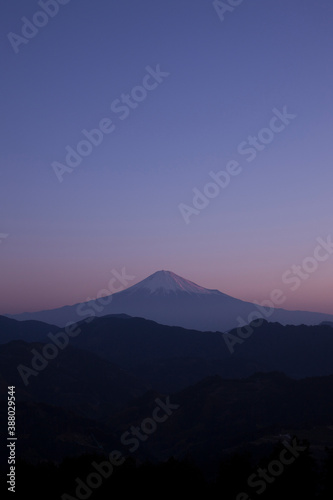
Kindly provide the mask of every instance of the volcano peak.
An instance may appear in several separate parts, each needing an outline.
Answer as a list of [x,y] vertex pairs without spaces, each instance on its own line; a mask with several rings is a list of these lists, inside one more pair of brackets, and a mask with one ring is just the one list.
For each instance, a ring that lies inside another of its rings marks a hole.
[[161,270],[154,273],[135,285],[127,289],[126,292],[131,292],[145,291],[151,294],[164,294],[185,292],[191,294],[205,294],[216,293],[216,290],[210,290],[200,286],[170,271],[165,270]]

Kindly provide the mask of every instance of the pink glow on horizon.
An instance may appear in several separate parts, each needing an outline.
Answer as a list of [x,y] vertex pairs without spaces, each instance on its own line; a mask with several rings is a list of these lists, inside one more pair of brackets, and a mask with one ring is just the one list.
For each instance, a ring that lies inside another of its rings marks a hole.
[[[79,268],[69,266],[60,272],[55,269],[49,269],[47,265],[39,266],[35,263],[36,269],[30,263],[30,267],[21,266],[14,278],[8,267],[3,273],[2,282],[7,282],[6,286],[1,288],[1,314],[16,314],[24,312],[31,312],[71,305],[95,298],[101,289],[108,290],[108,284],[111,277],[112,266],[108,269],[103,269],[102,265],[95,269],[85,267]],[[189,270],[180,271],[164,264],[163,268],[171,271],[205,288],[215,289],[239,299],[250,302],[257,301],[261,302],[269,298],[271,291],[277,288],[282,290],[286,299],[281,308],[292,310],[306,310],[333,314],[332,302],[330,298],[332,294],[332,287],[327,279],[327,269],[320,269],[307,280],[302,281],[298,289],[293,291],[281,281],[281,274],[273,270],[269,275],[264,272],[259,276],[257,269],[250,273],[245,273],[245,279],[241,279],[241,270],[234,274],[232,269],[218,275],[212,270],[202,268],[193,272]],[[126,272],[136,278],[127,286],[132,286],[156,271],[161,269],[149,269],[145,272],[140,272],[126,267]],[[119,271],[125,266],[118,265]],[[38,266],[40,274],[37,273]]]

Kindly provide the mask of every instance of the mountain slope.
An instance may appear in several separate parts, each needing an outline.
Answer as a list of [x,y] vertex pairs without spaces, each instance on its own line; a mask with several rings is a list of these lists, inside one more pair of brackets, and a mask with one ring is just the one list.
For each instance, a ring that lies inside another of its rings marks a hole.
[[36,320],[17,321],[17,320],[3,316],[0,316],[0,344],[6,343],[15,340],[20,340],[40,342],[44,342],[48,341],[47,334],[50,333],[55,333],[59,331],[59,327]]
[[[173,377],[166,372],[177,365],[178,374],[183,376],[188,369],[188,379],[191,375],[191,369],[196,370],[200,367],[199,372],[202,376],[219,373],[226,377],[244,377],[256,371],[281,371],[294,378],[300,378],[308,376],[320,376],[333,374],[332,354],[333,348],[333,328],[327,325],[311,326],[284,326],[278,323],[263,322],[261,326],[253,329],[253,333],[242,343],[234,345],[234,352],[230,353],[223,334],[216,332],[203,332],[162,325],[139,318],[127,318],[101,317],[90,323],[81,322],[79,335],[70,340],[73,345],[85,350],[91,351],[104,358],[139,376],[141,372],[152,377],[146,379],[153,387],[165,377],[169,380]],[[198,364],[188,362],[195,359],[200,360],[210,360],[209,364],[204,367],[202,362]],[[237,330],[229,332],[236,336]]]
[[[165,425],[160,427],[154,436],[154,440],[147,441],[150,452],[162,459],[172,456],[182,458],[188,455],[202,462],[213,456],[220,456],[222,451],[251,442],[262,443],[269,440],[278,441],[280,434],[296,430],[308,431],[319,426],[326,427],[326,434],[329,442],[333,442],[332,430],[326,426],[331,426],[333,415],[333,402],[331,396],[333,388],[333,376],[293,380],[278,372],[265,374],[257,373],[243,380],[225,380],[218,377],[209,377],[186,389],[170,396],[170,402],[179,406]],[[153,407],[153,401],[146,401],[146,405],[141,404],[138,411],[135,406],[110,418],[109,425],[120,433],[131,425],[137,425],[145,416],[150,414]],[[322,442],[321,450],[323,453],[325,446]]]
[[[65,349],[59,350],[55,359],[49,359],[44,368],[33,374],[28,373],[22,369],[23,366],[29,369],[42,365],[40,360],[33,366],[32,361],[37,351],[40,355],[43,351],[43,344],[37,343],[28,343],[21,341],[14,341],[0,346],[0,400],[7,399],[7,387],[13,384],[16,388],[16,395],[17,401],[36,401],[65,408],[85,417],[96,419],[103,417],[134,398],[145,393],[150,387],[112,362],[102,359],[92,352],[87,352],[69,345]],[[18,370],[20,365],[25,380],[24,382]]]
[[205,295],[210,294],[222,294],[217,290],[213,290],[207,289],[181,277],[170,271],[166,271],[162,270],[155,273],[138,283],[123,291],[122,294],[126,295],[138,293],[147,293],[156,295],[166,295],[172,293],[180,293],[185,292],[191,294],[201,294]]
[[[81,319],[90,317],[124,313],[131,316],[138,316],[158,322],[162,324],[206,331],[206,330],[223,332],[250,322],[255,315],[262,316],[258,306],[252,303],[243,301],[227,295],[217,290],[206,289],[169,271],[159,271],[140,282],[122,291],[115,293],[111,296],[74,305],[46,311],[16,315],[11,317],[20,320],[34,319],[61,326],[71,322],[77,322]],[[325,321],[333,321],[333,316],[327,314],[302,311],[290,311],[282,309],[276,309],[264,318],[284,324],[318,324]]]
[[[333,373],[331,354],[333,350],[333,328],[328,325],[305,326],[283,325],[264,321],[261,326],[250,325],[245,329],[250,333],[246,339],[238,337],[238,329],[233,330],[227,335],[216,332],[204,332],[159,324],[146,319],[112,315],[95,318],[92,322],[82,321],[74,326],[75,336],[69,337],[61,330],[52,336],[45,338],[44,343],[55,345],[59,334],[61,345],[65,335],[69,343],[62,353],[64,356],[69,348],[74,347],[87,351],[107,360],[130,372],[156,390],[174,391],[193,383],[206,376],[217,374],[224,377],[244,377],[256,371],[281,371],[294,378],[329,375]],[[29,328],[25,340],[31,342],[36,340]],[[21,327],[31,323],[13,321]],[[229,340],[237,337],[240,342],[233,343]],[[54,362],[50,361],[50,365],[58,364],[60,356]],[[12,365],[14,357],[8,354]]]

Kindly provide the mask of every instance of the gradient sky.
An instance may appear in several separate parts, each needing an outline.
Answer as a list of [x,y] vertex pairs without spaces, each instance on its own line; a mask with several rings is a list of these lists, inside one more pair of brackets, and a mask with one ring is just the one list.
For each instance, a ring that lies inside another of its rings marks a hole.
[[[0,187],[0,314],[15,313],[57,307],[93,298],[109,281],[112,269],[123,269],[135,277],[130,285],[161,269],[172,271],[199,284],[250,301],[266,299],[274,288],[281,288],[287,297],[283,307],[332,313],[333,254],[294,292],[280,280],[285,271],[313,255],[317,238],[333,235],[332,218],[332,91],[333,3],[329,0],[268,0],[244,1],[221,21],[210,0],[123,0],[69,1],[44,27],[15,53],[7,36],[11,31],[21,36],[24,16],[31,20],[39,8],[37,1],[15,0],[3,6],[0,19],[2,74],[1,82]],[[115,128],[60,184],[51,165],[55,160],[64,164],[67,144],[74,148],[84,138],[81,131],[96,128],[102,118],[112,118]],[[224,170],[229,160],[237,160],[243,171],[186,225],[178,207],[180,203],[192,205],[194,187],[201,191],[211,179],[208,172]],[[109,108],[112,102],[142,83],[147,66],[157,67],[170,74],[123,120]],[[274,109],[284,109],[297,116],[249,163],[238,151],[238,145],[269,125]]]

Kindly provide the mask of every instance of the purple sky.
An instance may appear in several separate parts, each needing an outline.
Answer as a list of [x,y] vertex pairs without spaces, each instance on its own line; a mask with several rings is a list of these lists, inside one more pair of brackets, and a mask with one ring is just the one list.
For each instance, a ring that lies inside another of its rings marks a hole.
[[[17,0],[5,3],[0,20],[2,73],[1,83],[0,188],[0,314],[48,309],[93,298],[109,281],[112,269],[123,269],[136,277],[130,285],[161,269],[170,270],[205,287],[217,289],[246,301],[265,300],[274,288],[281,288],[286,296],[285,308],[332,312],[333,255],[315,265],[313,261],[318,239],[332,235],[332,161],[333,73],[331,64],[333,3],[329,0],[268,0],[244,1],[221,21],[210,0],[126,0],[68,1],[50,20],[29,39],[7,38],[10,32],[22,36],[23,16],[42,25],[46,17],[34,14],[42,9],[35,0]],[[193,206],[194,189],[204,192],[213,172],[225,171],[232,160],[237,163],[239,172],[200,210]],[[102,121],[107,130],[100,145],[92,146],[79,165],[71,170],[66,162],[66,145],[75,148],[85,138],[81,130],[94,130]],[[313,270],[294,292],[282,279],[282,275],[312,256]],[[287,124],[275,119],[273,109],[281,113],[286,105],[287,113],[296,116]],[[251,146],[246,143],[259,135],[266,143],[256,142],[255,154],[243,152]],[[59,181],[51,164],[62,163],[67,169]],[[193,208],[187,224],[179,208],[180,203]],[[154,78],[150,73],[159,65],[164,76]],[[136,98],[121,104],[132,91]]]

